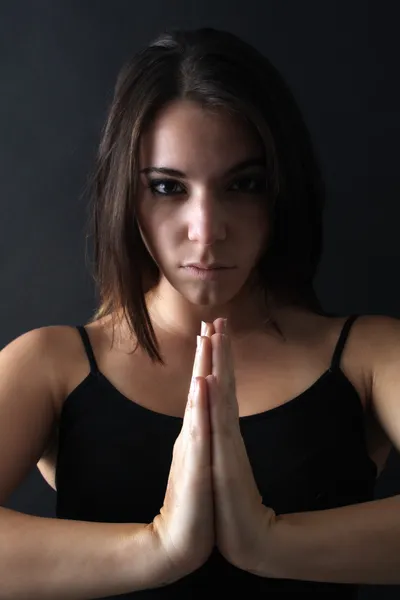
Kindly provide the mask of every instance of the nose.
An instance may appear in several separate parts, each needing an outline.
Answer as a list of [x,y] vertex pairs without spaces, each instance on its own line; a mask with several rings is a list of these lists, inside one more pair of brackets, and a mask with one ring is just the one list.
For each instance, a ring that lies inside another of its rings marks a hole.
[[188,211],[188,237],[190,241],[195,241],[204,246],[214,244],[225,239],[226,235],[226,208],[223,207],[220,199],[214,194],[209,191],[207,192],[200,192],[190,200],[187,207]]

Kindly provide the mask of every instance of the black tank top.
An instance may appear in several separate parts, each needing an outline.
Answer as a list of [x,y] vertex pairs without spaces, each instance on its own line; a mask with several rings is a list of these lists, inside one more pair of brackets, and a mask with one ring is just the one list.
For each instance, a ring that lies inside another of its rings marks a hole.
[[[88,335],[83,326],[77,326],[86,350],[91,369],[87,377],[69,394],[63,405],[59,428],[59,444],[56,469],[56,517],[64,519],[119,523],[150,523],[159,512],[163,502],[171,463],[173,446],[182,426],[182,418],[164,415],[141,406],[120,393],[98,369]],[[357,392],[340,368],[340,359],[349,331],[357,315],[352,315],[346,321],[333,354],[331,365],[311,387],[290,401],[267,411],[240,418],[240,427],[257,484],[265,505],[273,508],[277,514],[325,509],[372,500],[377,470],[367,451],[364,429],[363,408]],[[358,586],[260,577],[231,566],[216,550],[199,570],[168,586],[116,596],[116,600],[124,598],[181,599],[203,598],[208,594],[223,592],[229,597],[243,593],[248,598],[294,598],[303,591],[307,599],[337,598],[341,600],[356,599]]]

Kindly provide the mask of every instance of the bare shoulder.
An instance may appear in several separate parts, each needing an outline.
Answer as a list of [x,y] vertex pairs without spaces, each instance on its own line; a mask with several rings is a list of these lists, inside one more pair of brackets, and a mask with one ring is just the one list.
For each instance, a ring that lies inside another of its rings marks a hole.
[[[19,373],[21,378],[30,383],[31,388],[38,379],[44,380],[50,391],[57,419],[60,415],[64,401],[71,391],[89,372],[89,367],[85,350],[80,336],[75,326],[66,325],[50,325],[30,330],[20,335],[7,344],[0,352],[0,363],[9,374],[11,369]],[[92,331],[96,330],[95,323]],[[90,329],[91,325],[85,328]]]
[[364,317],[363,332],[363,344],[367,350],[370,385],[371,407],[374,414],[391,441],[399,450],[400,446],[400,404],[399,400],[400,394],[400,318],[383,315]]
[[63,346],[62,341],[63,337],[63,333],[69,327],[57,326],[45,326],[33,329],[23,333],[10,341],[1,351],[1,364],[13,363],[15,367],[34,377],[43,370],[53,381],[57,381],[57,372],[52,368],[57,362],[57,357]]
[[46,326],[27,331],[13,339],[0,351],[0,370],[3,382],[6,378],[12,386],[19,381],[24,381],[26,386],[34,388],[36,384],[46,386],[51,396],[55,401],[60,385],[61,379],[58,367],[58,358],[62,348],[62,336],[60,336],[60,327]]
[[393,336],[399,335],[400,327],[400,319],[395,317],[382,314],[366,314],[364,315],[360,315],[357,321],[357,327],[360,335],[364,340],[366,342],[370,341],[372,347],[380,340],[388,340],[393,339]]
[[377,382],[390,370],[397,369],[400,373],[400,319],[382,314],[365,314],[358,317],[352,328],[348,343],[351,349],[352,360],[362,374],[367,391],[368,401],[373,403],[376,396]]
[[52,325],[33,329],[22,334],[9,342],[0,352],[0,363],[8,373],[10,368],[19,372],[21,377],[33,384],[39,378],[45,378],[51,391],[55,409],[57,413],[68,388],[68,374],[71,368],[71,364],[79,353],[82,344],[75,328],[67,325]]
[[[393,340],[400,331],[400,319],[381,314],[374,315],[370,314],[360,314],[351,328],[351,334],[349,337],[349,343],[353,343],[355,347],[361,346],[365,357],[377,349],[377,345],[385,341]],[[350,318],[350,314],[346,316],[338,316],[316,317],[316,323],[326,324],[325,330],[329,336],[338,337],[346,321]]]
[[65,350],[63,344],[68,335],[68,327],[59,327],[51,326],[34,329],[20,335],[8,343],[0,353],[0,501],[6,499],[15,487],[19,484],[42,455],[56,429],[58,421],[57,406],[64,392],[64,380],[62,368],[62,357]]
[[[395,318],[384,315],[360,314],[352,325],[347,338],[340,365],[342,370],[357,390],[366,410],[371,402],[374,378],[381,365],[386,364],[390,353],[399,353],[400,347],[400,320]],[[345,325],[351,315],[331,315],[327,316],[313,315],[310,319],[309,331],[317,331],[316,338],[320,340],[320,349],[321,353],[327,352],[325,359],[326,361],[331,354],[337,343]]]
[[[365,360],[366,366],[372,367],[374,362],[381,357],[381,351],[384,347],[388,348],[390,344],[394,343],[400,332],[400,319],[382,314],[360,314],[353,325],[351,331],[350,337],[356,349],[362,356]],[[350,317],[342,318],[343,324]]]
[[357,320],[355,331],[356,342],[359,347],[359,351],[364,357],[366,366],[369,370],[371,378],[372,378],[376,369],[394,359],[400,360],[400,319],[395,317],[382,314],[372,315],[361,315]]

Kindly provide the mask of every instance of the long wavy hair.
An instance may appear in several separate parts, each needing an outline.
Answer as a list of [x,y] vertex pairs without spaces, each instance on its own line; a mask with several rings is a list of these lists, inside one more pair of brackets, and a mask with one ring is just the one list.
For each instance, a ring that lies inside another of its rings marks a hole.
[[143,243],[136,219],[135,204],[139,167],[139,144],[143,132],[162,108],[176,99],[189,99],[199,102],[202,106],[226,110],[241,115],[261,138],[265,151],[267,190],[265,207],[269,217],[270,231],[265,249],[253,271],[254,279],[264,295],[267,311],[270,292],[284,301],[323,314],[313,283],[322,252],[322,216],[325,200],[325,187],[311,137],[295,99],[282,76],[269,60],[250,45],[231,33],[209,28],[195,30],[166,32],[131,58],[122,68],[117,78],[114,94],[103,129],[94,168],[89,178],[90,204],[90,220],[87,241],[93,236],[93,275],[99,296],[99,301],[91,322],[111,314],[114,326],[117,315],[125,320],[133,337],[153,361],[164,364],[144,296],[159,282],[159,270]]

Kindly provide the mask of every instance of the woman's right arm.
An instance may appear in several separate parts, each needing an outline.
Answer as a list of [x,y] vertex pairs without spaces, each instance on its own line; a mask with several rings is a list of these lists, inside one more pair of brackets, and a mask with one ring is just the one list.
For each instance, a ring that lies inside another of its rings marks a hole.
[[60,397],[61,384],[57,366],[57,347],[59,340],[57,328],[47,327],[33,330],[15,339],[0,352],[0,600],[86,600],[164,586],[180,577],[171,572],[170,564],[150,524],[122,524],[85,522],[32,516],[3,507],[11,493],[23,480],[40,459],[57,424],[57,402]]

